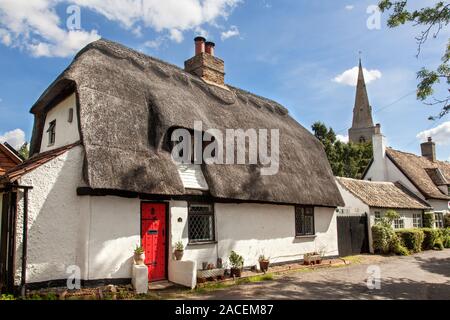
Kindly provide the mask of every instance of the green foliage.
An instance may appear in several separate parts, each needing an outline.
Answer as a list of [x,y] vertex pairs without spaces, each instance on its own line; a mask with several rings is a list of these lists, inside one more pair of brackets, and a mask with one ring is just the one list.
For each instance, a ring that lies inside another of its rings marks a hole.
[[390,253],[392,248],[391,244],[392,244],[395,233],[392,229],[392,228],[385,226],[381,224],[376,224],[372,227],[372,231],[373,243],[374,251],[379,253],[386,254]]
[[412,252],[416,253],[421,251],[422,249],[422,244],[424,240],[424,232],[420,229],[412,228],[414,229],[405,229],[397,230],[395,231],[397,235],[401,240],[403,245],[411,252]]
[[18,152],[21,156],[25,160],[29,158],[29,145],[26,141],[19,149]]
[[182,242],[183,241],[179,241],[175,243],[175,250],[178,251],[184,251],[184,246]]
[[440,246],[440,245],[436,243],[440,242],[442,245],[442,241],[440,237],[440,233],[439,230],[430,228],[421,228],[424,233],[424,239],[423,244],[422,246],[423,250],[431,250],[436,246],[434,245]]
[[372,158],[372,144],[370,143],[361,144],[345,143],[337,140],[335,132],[332,128],[327,128],[326,125],[320,122],[315,122],[312,127],[315,137],[321,141],[323,145],[334,175],[337,176],[353,178],[361,178],[365,170]]
[[[424,28],[416,38],[418,45],[417,57],[420,53],[422,45],[426,42],[431,34],[435,39],[443,27],[448,25],[450,21],[450,4],[445,1],[439,1],[435,2],[429,6],[413,10],[408,10],[408,0],[399,0],[395,1],[389,0],[383,0],[379,2],[379,7],[382,12],[390,11],[390,15],[386,23],[391,29],[411,22],[414,27]],[[450,42],[448,42],[445,48],[444,54],[441,59],[441,64],[434,70],[428,70],[424,67],[417,73],[417,77],[420,81],[417,87],[417,99],[423,101],[430,97],[434,94],[434,89],[443,79],[448,87],[450,83],[450,68],[449,64],[450,56]],[[426,104],[431,105],[441,105],[442,108],[438,115],[429,119],[441,118],[450,112],[450,104],[449,106],[450,95],[442,98],[434,98],[434,102]]]
[[445,229],[442,229],[442,234],[443,244],[444,248],[450,248],[450,229],[449,227]]
[[244,260],[242,256],[238,255],[235,251],[231,251],[231,253],[229,257],[229,260],[232,268],[234,268],[238,269],[242,268],[244,264]]
[[139,255],[144,253],[144,250],[142,246],[136,245],[134,252],[135,254]]
[[450,214],[446,214],[444,217],[444,227],[446,228],[450,228]]
[[7,294],[1,294],[0,296],[0,300],[16,300],[14,296],[15,295]]
[[426,228],[433,228],[434,226],[435,221],[435,217],[433,212],[425,212],[423,216],[423,227]]

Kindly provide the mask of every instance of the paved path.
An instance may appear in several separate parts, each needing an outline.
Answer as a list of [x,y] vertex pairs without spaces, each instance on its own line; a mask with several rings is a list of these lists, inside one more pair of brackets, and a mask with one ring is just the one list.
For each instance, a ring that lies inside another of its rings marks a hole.
[[[294,273],[280,276],[269,282],[247,284],[203,294],[189,296],[189,299],[443,299],[450,300],[450,248],[443,251],[428,251],[408,257],[368,257],[366,263],[340,268],[324,269],[306,273]],[[366,285],[368,276],[367,269],[370,264],[379,265],[381,273],[381,289],[369,290]]]

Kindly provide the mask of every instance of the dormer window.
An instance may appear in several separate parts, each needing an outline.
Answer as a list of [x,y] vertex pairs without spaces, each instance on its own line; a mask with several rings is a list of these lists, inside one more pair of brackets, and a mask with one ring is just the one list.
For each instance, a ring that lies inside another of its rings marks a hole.
[[48,135],[48,141],[49,146],[53,145],[55,143],[56,133],[56,120],[54,120],[49,123],[49,127],[47,131]]

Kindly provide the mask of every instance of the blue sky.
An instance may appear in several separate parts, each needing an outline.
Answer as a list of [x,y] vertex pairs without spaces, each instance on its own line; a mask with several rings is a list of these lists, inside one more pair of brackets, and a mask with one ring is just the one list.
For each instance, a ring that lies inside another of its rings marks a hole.
[[[297,0],[185,0],[144,0],[149,6],[145,11],[137,5],[138,0],[119,1],[111,0],[0,0],[0,139],[18,143],[22,138],[19,130],[24,130],[26,140],[30,139],[33,121],[29,109],[44,90],[70,63],[76,51],[85,44],[101,36],[121,43],[179,66],[193,54],[193,38],[199,34],[206,34],[208,39],[216,42],[216,54],[225,60],[226,82],[277,101],[285,105],[296,120],[309,129],[312,123],[319,120],[332,127],[344,137],[351,122],[355,91],[350,70],[357,65],[360,50],[364,66],[367,70],[369,99],[374,110],[374,121],[380,123],[391,147],[419,154],[420,132],[422,139],[431,134],[437,142],[438,159],[450,160],[450,116],[434,122],[427,120],[428,116],[436,114],[440,108],[427,106],[415,99],[416,73],[421,67],[437,67],[450,34],[449,30],[442,30],[436,39],[429,39],[423,48],[420,57],[416,58],[417,45],[414,38],[420,30],[410,26],[393,29],[385,27],[386,15],[381,15],[381,29],[368,29],[367,21],[372,15],[366,11],[377,1]],[[77,4],[81,11],[81,30],[68,30],[66,25],[68,5]],[[446,88],[442,85],[437,92],[442,93]]]

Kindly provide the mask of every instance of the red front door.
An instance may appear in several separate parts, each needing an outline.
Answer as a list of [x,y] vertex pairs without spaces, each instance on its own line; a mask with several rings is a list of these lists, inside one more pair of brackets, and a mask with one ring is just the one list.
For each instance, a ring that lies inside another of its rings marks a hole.
[[163,203],[142,203],[141,222],[142,225],[141,230],[141,239],[145,254],[145,263],[148,267],[148,275],[149,281],[154,281],[166,279],[166,205]]

